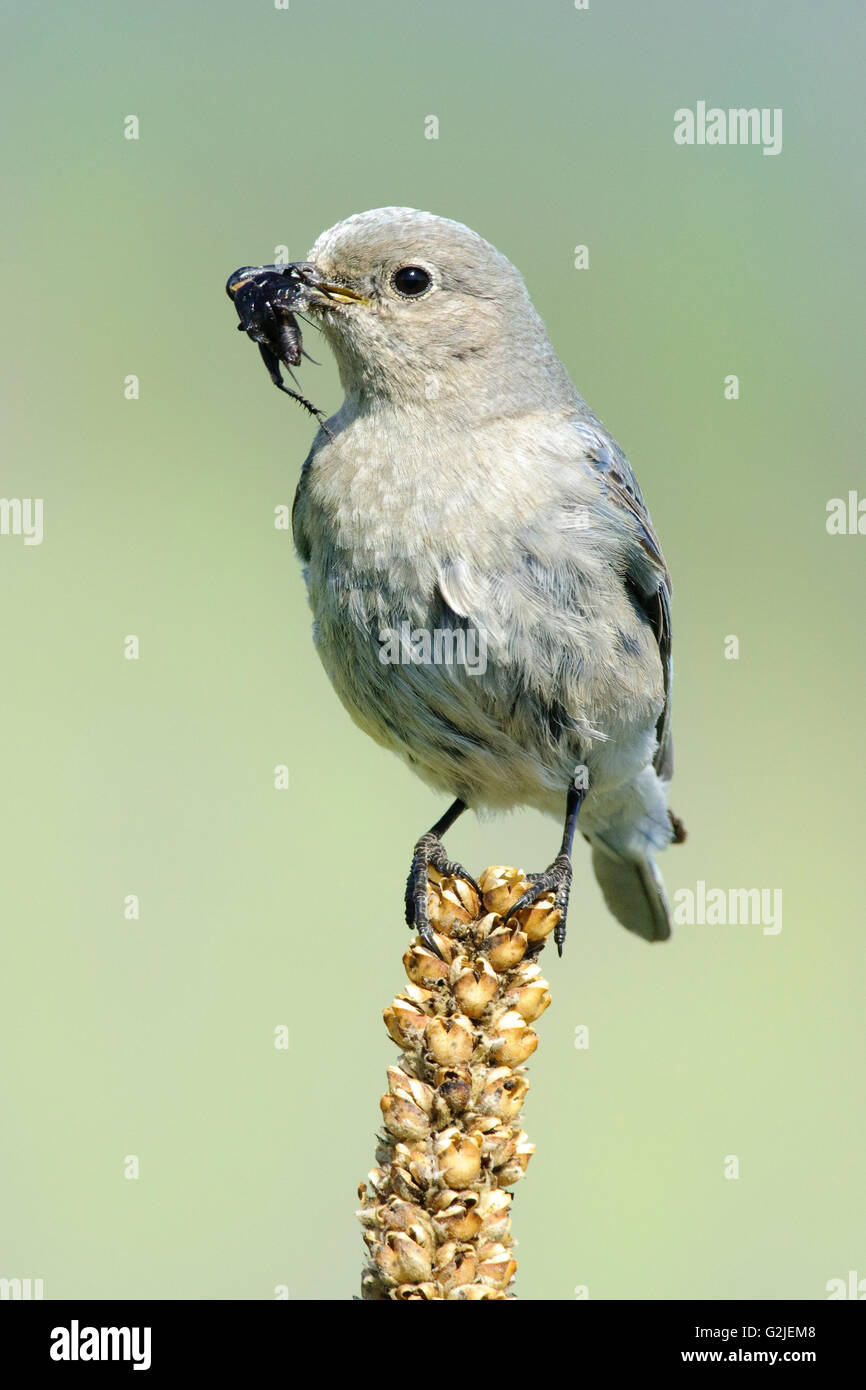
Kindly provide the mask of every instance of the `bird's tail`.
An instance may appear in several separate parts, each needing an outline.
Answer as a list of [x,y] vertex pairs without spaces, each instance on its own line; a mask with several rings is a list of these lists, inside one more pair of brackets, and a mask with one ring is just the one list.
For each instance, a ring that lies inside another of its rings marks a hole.
[[624,927],[649,941],[665,941],[671,934],[670,909],[661,875],[650,853],[626,853],[612,849],[600,836],[592,835],[590,839],[594,872],[609,910]]

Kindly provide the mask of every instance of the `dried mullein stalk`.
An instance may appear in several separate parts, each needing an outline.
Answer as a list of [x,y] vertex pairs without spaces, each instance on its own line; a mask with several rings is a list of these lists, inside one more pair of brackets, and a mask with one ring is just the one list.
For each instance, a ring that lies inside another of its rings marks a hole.
[[376,1153],[376,1165],[359,1191],[368,1262],[362,1278],[362,1298],[403,1300],[506,1299],[516,1269],[510,1225],[511,1187],[523,1176],[534,1148],[521,1128],[520,1113],[528,1085],[523,1065],[539,1043],[532,1024],[550,1004],[550,992],[535,958],[560,918],[551,894],[504,923],[503,916],[528,886],[519,869],[488,868],[480,879],[483,904],[469,883],[428,871],[429,914],[442,960],[416,939],[403,956],[409,985],[383,1013],[388,1032],[402,1050],[398,1065],[388,1068],[388,1091],[380,1100],[385,1128]]

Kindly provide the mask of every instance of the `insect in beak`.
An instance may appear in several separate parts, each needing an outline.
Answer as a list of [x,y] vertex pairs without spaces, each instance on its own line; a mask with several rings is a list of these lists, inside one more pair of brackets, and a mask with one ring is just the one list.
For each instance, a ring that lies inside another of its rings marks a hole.
[[329,295],[330,288],[312,279],[315,268],[304,262],[281,266],[242,267],[230,275],[225,290],[234,304],[239,318],[238,330],[246,333],[258,346],[263,362],[274,385],[298,402],[317,419],[326,433],[331,434],[325,422],[325,415],[303,396],[286,385],[282,378],[281,364],[285,366],[293,382],[298,385],[292,369],[300,364],[302,356],[310,356],[303,350],[301,329],[294,314],[306,309],[317,292]]

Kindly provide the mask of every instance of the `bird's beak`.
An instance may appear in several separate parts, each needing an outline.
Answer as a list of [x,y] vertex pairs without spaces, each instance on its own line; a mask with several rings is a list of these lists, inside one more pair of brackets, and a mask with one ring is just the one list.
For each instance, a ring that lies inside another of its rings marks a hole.
[[248,283],[267,279],[272,285],[278,277],[280,283],[280,300],[287,309],[302,312],[311,308],[354,303],[366,304],[370,302],[368,298],[345,284],[336,283],[324,277],[314,264],[306,262],[282,264],[245,267],[235,272],[230,276],[226,286],[227,293],[231,299]]

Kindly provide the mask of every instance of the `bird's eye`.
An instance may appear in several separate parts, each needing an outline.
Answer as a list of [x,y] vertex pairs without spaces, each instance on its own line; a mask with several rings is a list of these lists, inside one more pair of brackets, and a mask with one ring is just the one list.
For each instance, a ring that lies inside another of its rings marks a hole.
[[397,269],[392,276],[392,284],[397,293],[405,297],[417,297],[425,292],[431,284],[431,275],[425,268],[415,265],[407,265]]

